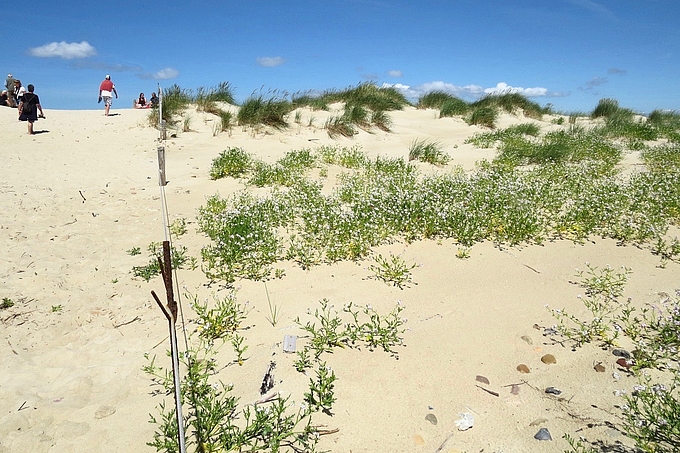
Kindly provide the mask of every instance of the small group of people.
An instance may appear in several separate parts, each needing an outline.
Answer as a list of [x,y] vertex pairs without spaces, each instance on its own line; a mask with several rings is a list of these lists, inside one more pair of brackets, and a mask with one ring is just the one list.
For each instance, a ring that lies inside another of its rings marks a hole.
[[[111,80],[111,76],[107,74],[104,79],[100,84],[98,102],[104,102],[105,110],[105,116],[110,116],[110,108],[112,104],[112,97],[118,98],[118,94],[115,85]],[[157,107],[159,103],[159,99],[155,92],[151,94],[151,99],[147,100],[144,93],[140,93],[139,97],[133,101],[133,108],[140,109],[152,108]]]
[[29,84],[25,89],[19,79],[15,79],[11,73],[7,77],[5,84],[6,90],[3,90],[1,100],[7,107],[15,107],[18,109],[19,121],[26,121],[28,124],[28,134],[32,135],[35,134],[33,123],[40,118],[45,118],[44,113],[38,95],[34,93],[34,84]]
[[19,79],[15,79],[11,73],[7,75],[5,83],[5,90],[2,91],[2,105],[11,107],[16,108],[19,104],[21,96],[22,97],[26,90]]
[[140,93],[139,98],[134,101],[133,107],[137,109],[141,109],[158,107],[159,99],[155,92],[152,92],[150,100],[147,101],[144,93]]

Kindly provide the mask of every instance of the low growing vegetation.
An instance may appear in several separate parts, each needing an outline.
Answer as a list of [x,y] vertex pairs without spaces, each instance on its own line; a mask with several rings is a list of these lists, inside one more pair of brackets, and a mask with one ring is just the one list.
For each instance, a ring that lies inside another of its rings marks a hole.
[[[621,300],[631,269],[624,268],[617,270],[608,267],[600,269],[587,265],[587,271],[579,272],[580,284],[585,290],[584,305],[592,317],[587,321],[558,309],[551,309],[558,322],[558,331],[577,348],[593,341],[610,349],[619,337],[624,336],[634,345],[630,358],[622,358],[624,364],[621,368],[631,370],[639,382],[632,389],[617,391],[623,402],[617,407],[621,412],[621,431],[635,442],[635,446],[642,451],[653,453],[674,453],[680,443],[680,343],[677,327],[680,322],[680,292],[673,296],[662,294],[659,300],[640,310],[633,308],[630,300]],[[595,452],[584,445],[584,440],[577,443],[568,438],[572,451]],[[656,369],[653,378],[648,369]]]
[[[302,373],[313,369],[315,375],[308,377],[307,391],[295,402],[292,395],[284,396],[276,392],[252,404],[243,404],[233,393],[233,385],[223,383],[219,373],[225,366],[218,361],[229,354],[216,354],[222,345],[231,343],[233,362],[244,367],[246,347],[240,326],[247,316],[246,308],[237,302],[235,291],[222,298],[214,297],[214,303],[200,302],[197,297],[189,297],[197,318],[195,322],[198,328],[189,335],[190,348],[181,355],[183,373],[180,392],[183,408],[183,420],[187,446],[194,452],[241,451],[257,452],[300,451],[313,452],[320,436],[324,434],[323,426],[312,423],[317,412],[331,413],[336,400],[334,383],[339,377],[321,356],[338,347],[380,349],[396,356],[395,348],[403,344],[404,320],[399,316],[404,307],[398,304],[388,315],[381,315],[367,306],[361,309],[351,304],[346,305],[340,315],[327,300],[322,300],[310,320],[303,323],[298,317],[296,321],[309,340],[299,352],[295,368]],[[174,405],[168,397],[157,405],[157,415],[150,415],[150,421],[156,428],[152,440],[147,444],[159,452],[172,453],[179,451],[177,417]],[[157,357],[147,354],[144,370],[151,378],[155,388],[154,396],[161,397],[173,394],[173,372],[156,364]],[[261,390],[263,396],[271,389],[265,376]]]

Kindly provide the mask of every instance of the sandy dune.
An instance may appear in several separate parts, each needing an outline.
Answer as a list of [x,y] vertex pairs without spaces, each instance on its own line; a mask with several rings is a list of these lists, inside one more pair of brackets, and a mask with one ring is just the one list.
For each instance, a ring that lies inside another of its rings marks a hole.
[[[670,262],[663,270],[649,250],[618,246],[613,241],[597,239],[582,245],[567,241],[500,249],[487,242],[473,246],[469,260],[455,259],[456,245],[446,241],[389,244],[376,250],[382,254],[392,252],[417,265],[412,274],[416,284],[402,290],[370,278],[369,262],[333,264],[306,271],[291,263],[279,263],[286,276],[266,283],[271,299],[283,312],[276,328],[267,321],[268,305],[263,282],[238,281],[238,300],[251,306],[244,335],[249,346],[244,366],[227,366],[221,379],[234,384],[243,404],[258,400],[261,378],[270,360],[277,361],[275,389],[300,403],[308,378],[293,369],[294,357],[280,351],[284,334],[302,335],[294,320],[325,297],[338,308],[347,303],[368,304],[385,314],[401,300],[408,327],[396,359],[380,351],[342,350],[326,357],[338,377],[333,418],[321,413],[316,420],[339,432],[322,437],[320,448],[340,452],[434,452],[446,441],[443,452],[563,452],[567,447],[563,433],[611,442],[626,440],[603,422],[616,422],[614,389],[632,387],[635,377],[613,378],[615,356],[592,346],[575,351],[550,343],[534,325],[546,327],[555,323],[545,304],[585,316],[585,311],[577,296],[583,290],[571,282],[587,261],[596,266],[627,266],[633,270],[625,294],[638,304],[654,301],[659,291],[672,292],[678,285],[679,265]],[[0,452],[149,452],[154,425],[147,423],[161,397],[152,397],[149,377],[141,371],[146,351],[165,359],[167,324],[149,291],[164,292],[159,277],[147,283],[131,275],[131,267],[146,264],[147,255],[131,256],[126,251],[164,238],[156,159],[157,131],[147,126],[147,111],[115,108],[115,116],[105,117],[102,111],[58,111],[45,108],[47,119],[36,122],[37,136],[28,136],[14,109],[0,109],[3,132],[0,173],[0,263],[1,297],[15,301],[15,306],[0,311],[2,338],[0,361]],[[456,119],[436,119],[434,112],[409,108],[392,114],[394,132],[361,133],[353,139],[330,140],[321,126],[327,113],[303,110],[302,125],[313,115],[315,127],[292,125],[288,131],[255,135],[240,128],[213,137],[213,120],[191,110],[193,132],[182,132],[167,141],[167,198],[170,219],[187,218],[190,233],[177,240],[196,258],[207,239],[196,231],[196,211],[210,194],[227,195],[242,186],[231,178],[212,182],[207,175],[213,158],[225,148],[237,145],[271,163],[291,150],[331,143],[358,145],[370,156],[408,156],[408,144],[415,138],[437,138],[456,164],[471,170],[479,159],[492,159],[495,151],[476,149],[462,142],[479,129]],[[180,286],[202,298],[223,293],[198,270],[179,272]],[[474,415],[475,427],[461,433],[454,423],[465,412]],[[532,438],[541,427],[549,428],[554,441],[542,443]],[[494,395],[479,388],[476,375],[485,376]],[[557,364],[545,364],[539,359],[548,352],[556,356]],[[559,398],[543,392],[549,385],[563,390]],[[526,120],[504,115],[500,126]],[[515,370],[521,362],[531,369],[528,375]],[[592,367],[601,361],[607,370],[599,374]],[[424,418],[431,413],[438,418],[436,426]],[[540,122],[542,128],[556,127],[549,122]]]

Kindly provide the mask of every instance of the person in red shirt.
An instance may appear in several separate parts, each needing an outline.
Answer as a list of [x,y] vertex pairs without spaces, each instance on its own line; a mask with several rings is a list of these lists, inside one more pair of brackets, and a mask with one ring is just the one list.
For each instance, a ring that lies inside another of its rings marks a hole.
[[99,90],[99,102],[104,101],[105,107],[105,116],[109,116],[109,112],[112,101],[112,94],[115,94],[116,99],[119,98],[114,84],[111,80],[111,76],[107,74],[104,81],[101,82]]

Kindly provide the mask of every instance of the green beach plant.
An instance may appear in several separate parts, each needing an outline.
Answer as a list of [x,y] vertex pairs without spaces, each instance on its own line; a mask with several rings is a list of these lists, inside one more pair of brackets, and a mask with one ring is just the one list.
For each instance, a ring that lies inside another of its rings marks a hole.
[[281,131],[289,126],[286,120],[287,115],[292,111],[292,105],[284,96],[274,91],[269,93],[267,97],[262,94],[252,95],[242,103],[236,118],[238,126],[248,126],[254,128],[261,126],[268,126]]
[[477,125],[490,128],[492,129],[495,128],[495,123],[498,116],[498,111],[493,107],[476,107],[478,108],[473,108],[471,112],[465,117],[465,121],[470,125]]
[[436,141],[432,141],[425,139],[415,139],[409,146],[409,161],[417,160],[439,166],[444,166],[451,160],[450,156],[441,150],[441,143]]
[[599,341],[608,346],[614,345],[620,334],[620,329],[615,327],[620,324],[621,316],[629,311],[629,302],[621,302],[620,299],[631,271],[627,268],[617,271],[608,266],[601,269],[586,263],[586,271],[580,270],[576,273],[581,279],[579,285],[585,289],[585,297],[578,296],[592,316],[590,320],[585,321],[561,309],[551,309],[552,313],[559,323],[557,328],[560,333],[577,347],[595,341]]
[[422,109],[434,108],[435,109],[441,109],[442,105],[448,101],[459,99],[449,93],[441,90],[435,90],[424,94],[418,98],[416,105],[417,108]]
[[227,177],[233,177],[235,178],[243,176],[252,170],[254,159],[252,155],[239,147],[232,147],[221,152],[219,156],[213,159],[210,171],[210,178],[214,180]]
[[379,254],[374,258],[375,264],[369,265],[368,270],[373,273],[375,278],[402,289],[414,283],[412,279],[411,271],[416,267],[415,263],[409,266],[401,256],[390,254],[388,259]]
[[324,126],[330,138],[335,138],[338,136],[351,137],[357,134],[357,132],[353,125],[346,117],[342,116],[335,116],[328,118]]
[[[158,259],[162,257],[162,244],[159,242],[151,242],[147,248],[150,259],[147,265],[143,266],[133,266],[132,272],[135,277],[139,277],[148,282],[152,278],[162,273]],[[187,268],[192,270],[197,267],[197,263],[196,258],[187,255],[188,249],[183,246],[176,247],[171,245],[171,261],[173,269],[180,269]]]
[[2,310],[10,308],[14,306],[14,301],[11,299],[3,296],[2,301],[0,304],[0,310]]
[[453,97],[444,101],[439,108],[439,114],[440,118],[445,117],[461,116],[468,113],[470,109],[470,105],[466,102],[458,98]]
[[618,100],[611,98],[602,98],[598,103],[594,110],[591,112],[590,117],[594,119],[597,118],[603,117],[607,118],[618,112],[620,108]]

